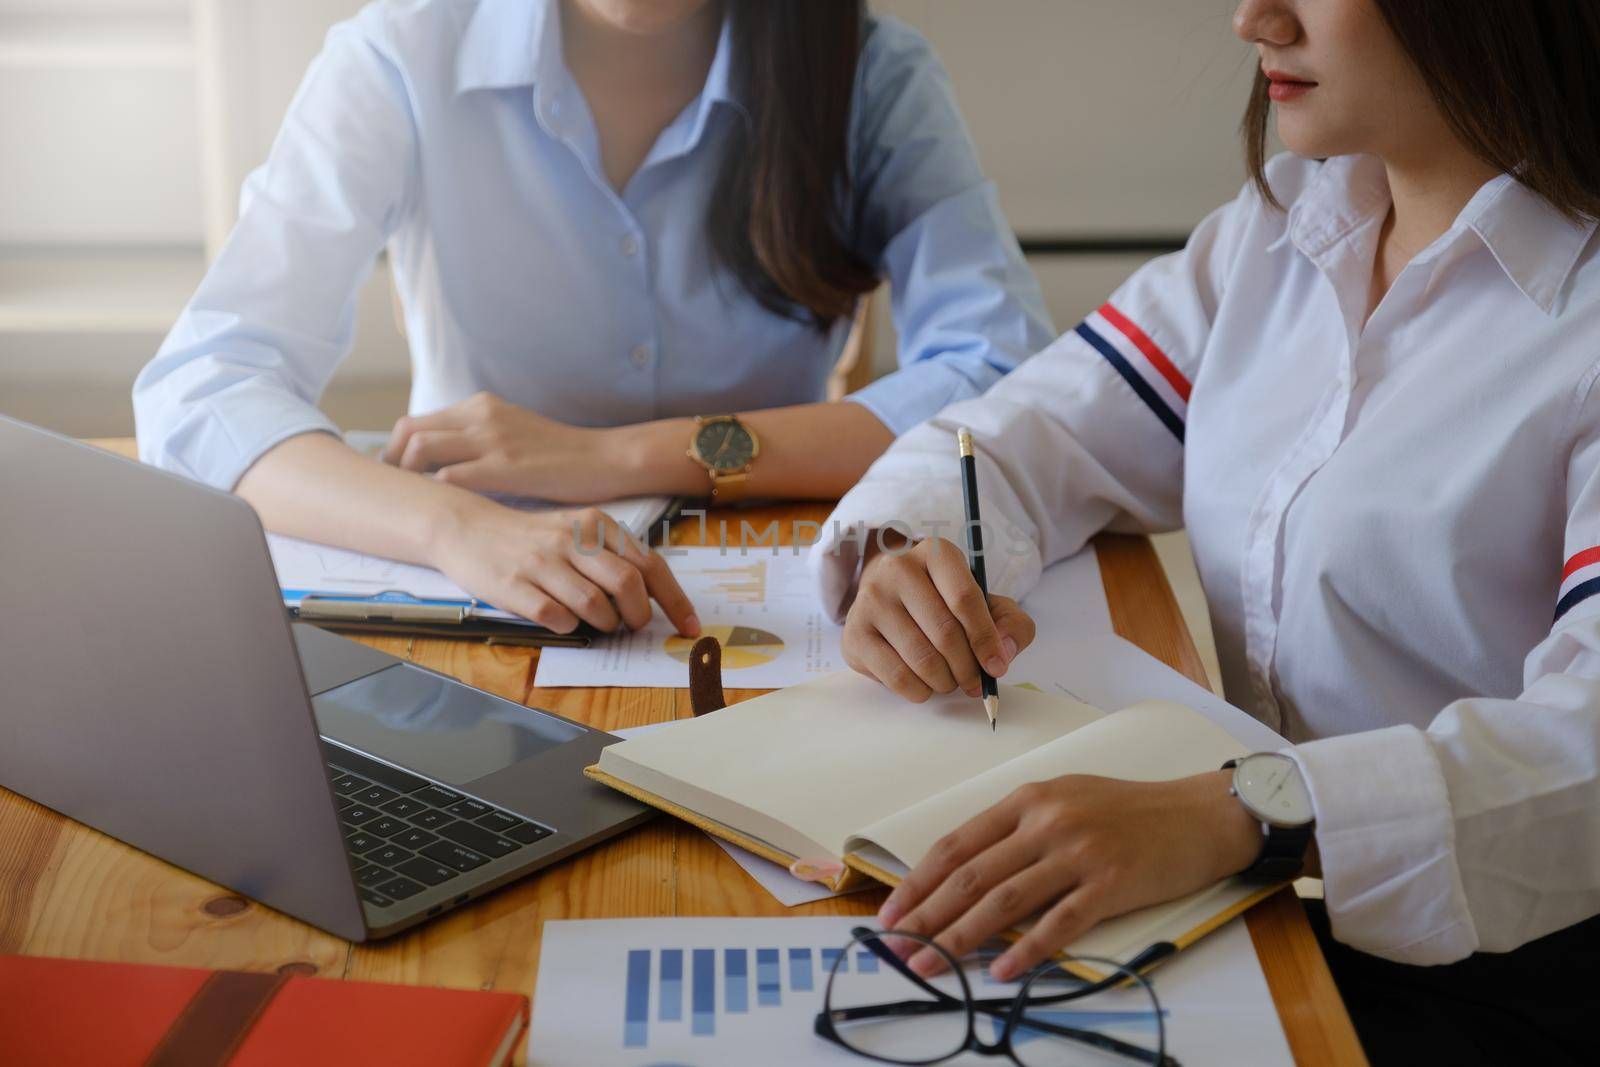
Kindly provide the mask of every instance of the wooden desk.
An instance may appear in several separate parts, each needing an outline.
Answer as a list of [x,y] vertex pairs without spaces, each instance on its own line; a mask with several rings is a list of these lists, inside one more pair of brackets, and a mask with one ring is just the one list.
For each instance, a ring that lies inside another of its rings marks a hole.
[[[878,890],[787,909],[770,897],[701,832],[663,818],[387,942],[356,946],[256,904],[0,789],[0,952],[311,974],[331,977],[534,993],[542,921],[553,919],[652,916],[871,915],[885,896]],[[607,689],[540,689],[533,687],[534,651],[433,639],[373,638],[367,643],[513,700],[610,730],[689,716],[687,690]],[[1246,919],[1296,1058],[1305,1067],[1366,1062],[1297,899],[1287,891],[1255,908]],[[1162,660],[1204,685],[1204,672],[1154,553],[1144,538],[1102,537],[1097,543],[1115,629]],[[794,520],[823,521],[827,506],[794,505],[741,514],[759,527],[770,519],[782,520],[787,544]],[[673,541],[692,545],[699,531],[685,524]],[[124,454],[132,454],[132,441],[96,442]],[[757,692],[729,690],[730,702]]]

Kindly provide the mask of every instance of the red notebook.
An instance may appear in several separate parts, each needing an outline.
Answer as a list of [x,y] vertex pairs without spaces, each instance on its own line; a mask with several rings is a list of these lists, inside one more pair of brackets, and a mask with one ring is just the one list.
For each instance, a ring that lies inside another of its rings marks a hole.
[[509,1063],[528,1024],[528,998],[520,995],[183,968],[0,955],[0,1061],[7,1067],[79,1065],[145,1067],[348,1067],[352,1064],[435,1065],[439,1067],[497,1067]]

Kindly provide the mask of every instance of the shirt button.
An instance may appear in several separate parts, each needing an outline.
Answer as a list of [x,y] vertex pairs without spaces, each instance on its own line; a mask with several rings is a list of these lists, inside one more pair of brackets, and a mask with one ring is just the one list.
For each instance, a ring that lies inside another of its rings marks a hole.
[[621,254],[625,257],[633,258],[639,251],[639,245],[637,239],[630,234],[622,238],[620,245]]
[[651,357],[651,351],[649,346],[641,344],[635,347],[630,354],[630,359],[634,366],[639,368],[643,368],[649,364]]

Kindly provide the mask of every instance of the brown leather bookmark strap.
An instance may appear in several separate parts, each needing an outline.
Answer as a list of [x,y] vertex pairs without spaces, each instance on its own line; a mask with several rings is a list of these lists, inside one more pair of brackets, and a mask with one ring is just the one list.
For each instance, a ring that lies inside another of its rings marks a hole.
[[218,971],[207,979],[165,1034],[146,1062],[145,1067],[223,1067],[232,1057],[248,1033],[287,979],[287,975]]
[[689,687],[693,714],[699,716],[724,708],[726,704],[721,675],[721,649],[716,637],[704,636],[692,646],[689,662]]

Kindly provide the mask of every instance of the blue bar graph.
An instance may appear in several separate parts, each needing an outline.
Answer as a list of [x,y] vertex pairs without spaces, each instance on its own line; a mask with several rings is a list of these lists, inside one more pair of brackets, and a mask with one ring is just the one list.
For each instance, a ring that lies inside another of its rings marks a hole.
[[[636,948],[626,950],[622,1048],[639,1049],[690,1038],[711,1038],[731,1032],[727,1018],[718,1026],[718,1008],[731,1017],[750,1016],[761,1007],[782,1006],[785,984],[791,993],[790,1005],[804,1005],[813,997],[820,1004],[822,981],[836,962],[843,971],[851,966],[850,954],[836,947],[792,946],[764,948]],[[857,971],[887,973],[869,952],[857,956]]]
[[729,1013],[746,1013],[748,1009],[748,963],[746,949],[727,948],[724,953],[725,999],[725,1010]]
[[813,991],[812,952],[810,948],[789,948],[790,988],[796,991]]
[[659,1019],[663,1021],[677,1021],[682,1019],[683,969],[683,953],[681,949],[663,949],[660,954],[661,969]]
[[692,1008],[691,1025],[692,1033],[698,1035],[713,1035],[715,1028],[715,951],[711,949],[694,949],[692,955]]
[[876,973],[879,968],[879,960],[869,949],[857,949],[856,957],[857,969],[858,973]]
[[647,1046],[648,1009],[651,952],[647,950],[629,950],[627,962],[624,1045],[631,1048]]
[[779,950],[775,948],[757,948],[757,992],[759,1005],[777,1005],[781,1003],[781,994],[779,956]]

